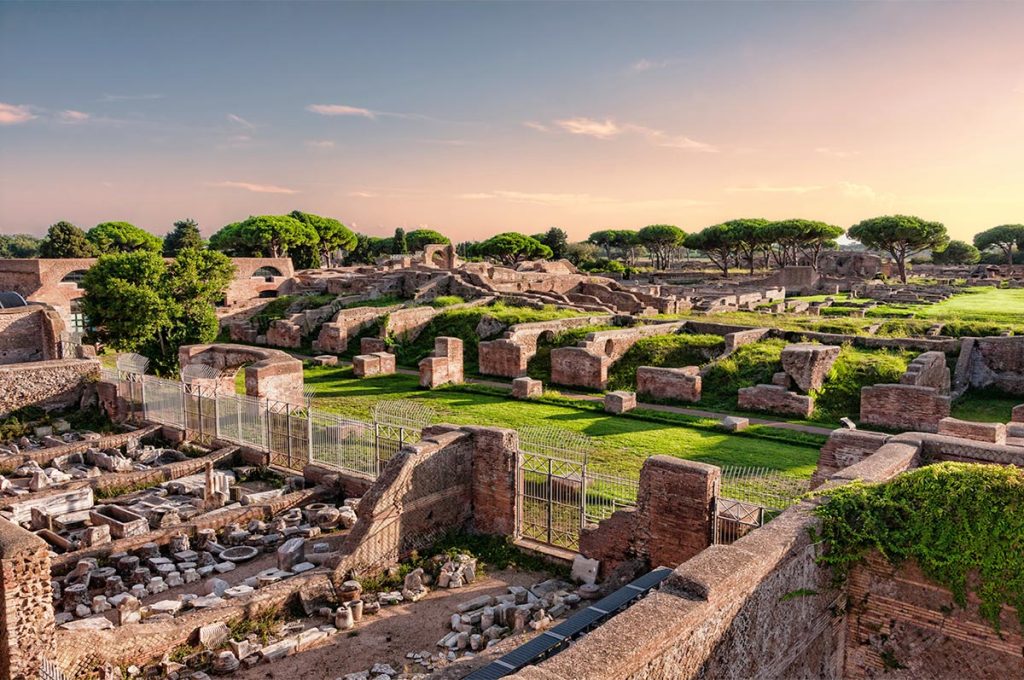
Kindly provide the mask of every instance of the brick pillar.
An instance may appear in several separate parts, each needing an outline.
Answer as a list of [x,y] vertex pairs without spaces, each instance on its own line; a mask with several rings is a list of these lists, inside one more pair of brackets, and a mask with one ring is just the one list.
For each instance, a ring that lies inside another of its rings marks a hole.
[[465,427],[473,436],[473,483],[472,488],[473,510],[473,525],[476,532],[510,536],[515,533],[516,477],[516,466],[518,447],[518,434],[512,430],[484,427]]
[[663,455],[647,458],[641,470],[637,512],[640,517],[637,540],[642,553],[646,554],[652,566],[676,566],[697,554],[710,545],[713,537],[714,499],[717,494],[721,472],[718,467]]
[[0,517],[0,680],[19,680],[39,677],[41,664],[44,658],[53,658],[55,626],[50,579],[50,558],[47,544],[33,534]]
[[464,344],[461,339],[453,337],[436,337],[435,342],[434,357],[446,357],[448,361],[447,369],[448,373],[447,377],[448,381],[454,384],[460,384],[464,382],[463,358],[464,348]]

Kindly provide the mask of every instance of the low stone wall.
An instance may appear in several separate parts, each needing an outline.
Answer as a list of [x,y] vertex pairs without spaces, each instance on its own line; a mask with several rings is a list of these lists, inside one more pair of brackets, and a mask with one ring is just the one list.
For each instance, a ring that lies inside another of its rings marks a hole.
[[900,384],[912,385],[922,387],[928,387],[936,389],[942,394],[946,395],[950,394],[951,382],[950,371],[946,362],[946,357],[942,352],[930,351],[921,354],[911,362],[900,380]]
[[54,651],[54,617],[50,576],[50,559],[48,546],[42,539],[0,517],[0,679],[7,680],[39,678],[42,661],[52,659]]
[[837,429],[832,431],[826,443],[821,449],[816,469],[811,481],[810,488],[814,489],[840,470],[860,462],[878,450],[891,436],[868,431],[845,429]]
[[519,324],[510,327],[500,339],[479,342],[479,372],[484,375],[494,375],[512,378],[525,376],[529,360],[535,356],[539,339],[569,329],[597,325],[606,325],[612,323],[616,317],[611,315],[576,317],[549,321]]
[[617,571],[623,562],[637,560],[641,567],[678,564],[698,554],[711,544],[714,525],[714,499],[718,493],[721,471],[714,466],[662,455],[648,458],[641,469],[636,510],[618,510],[608,519],[584,528],[580,537],[580,552],[587,557],[600,560],[602,573],[607,576]]
[[[313,346],[318,351],[334,353],[342,353],[346,351],[350,340],[362,330],[372,325],[389,313],[388,309],[376,307],[358,307],[340,310],[332,321],[323,324]],[[397,310],[391,313],[397,313],[401,310]]]
[[941,419],[949,416],[951,408],[951,397],[940,394],[935,388],[901,384],[881,384],[863,387],[861,391],[860,421],[865,424],[903,430],[935,432]]
[[463,342],[460,338],[448,337],[436,337],[432,356],[422,359],[419,364],[420,386],[432,389],[445,384],[460,384],[464,382],[463,354]]
[[808,418],[812,415],[814,407],[814,401],[812,397],[795,393],[777,385],[761,385],[738,389],[737,405],[740,409],[767,412],[775,414],[792,415],[803,418]]
[[[257,398],[274,400],[294,404],[304,404],[302,362],[279,350],[258,348],[244,345],[226,344],[207,344],[203,345],[184,345],[179,348],[179,362],[183,370],[195,364],[210,366],[220,372],[220,377],[213,379],[228,393],[234,393],[234,375],[238,368],[244,365],[246,394]],[[192,379],[193,383],[203,382],[207,379]]]
[[16,410],[29,406],[48,408],[65,408],[78,404],[89,387],[100,379],[100,363],[94,359],[63,359],[0,366],[0,417],[4,417]]
[[694,366],[679,368],[639,367],[636,374],[637,388],[637,394],[651,397],[661,400],[674,400],[688,402],[698,402],[701,397],[702,381],[699,367]]
[[938,424],[938,434],[996,444],[1006,444],[1006,426],[1002,423],[990,423],[974,422],[948,417],[940,420]]
[[554,348],[551,353],[551,374],[553,383],[570,386],[579,386],[602,390],[607,386],[608,368],[625,354],[627,350],[643,338],[676,333],[686,326],[686,321],[673,323],[642,325],[621,329],[595,332],[590,334],[575,347]]
[[0,308],[0,365],[53,360],[60,356],[58,344],[61,334],[64,330],[64,323],[57,312],[47,306],[34,304],[12,308]]

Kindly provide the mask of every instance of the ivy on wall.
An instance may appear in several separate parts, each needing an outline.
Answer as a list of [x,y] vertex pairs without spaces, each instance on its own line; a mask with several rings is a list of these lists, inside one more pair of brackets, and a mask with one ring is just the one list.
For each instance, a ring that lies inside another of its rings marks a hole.
[[872,550],[878,550],[893,566],[914,559],[926,576],[951,591],[958,606],[965,607],[969,589],[980,598],[980,613],[999,631],[999,614],[1004,605],[1014,606],[1024,626],[1024,469],[1006,466],[945,462],[913,470],[882,484],[853,483],[828,492],[826,501],[815,510],[822,520],[821,536],[826,548],[819,561],[833,568],[837,578],[841,579]]

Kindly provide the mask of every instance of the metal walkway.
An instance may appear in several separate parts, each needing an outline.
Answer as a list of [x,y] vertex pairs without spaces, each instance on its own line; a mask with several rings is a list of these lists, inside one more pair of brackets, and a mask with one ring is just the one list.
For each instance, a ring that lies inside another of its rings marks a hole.
[[657,586],[674,571],[666,567],[659,567],[614,592],[583,610],[551,629],[546,631],[488,665],[471,673],[463,680],[495,680],[514,673],[526,666],[531,665],[550,657],[568,647],[571,641],[592,630],[634,603]]

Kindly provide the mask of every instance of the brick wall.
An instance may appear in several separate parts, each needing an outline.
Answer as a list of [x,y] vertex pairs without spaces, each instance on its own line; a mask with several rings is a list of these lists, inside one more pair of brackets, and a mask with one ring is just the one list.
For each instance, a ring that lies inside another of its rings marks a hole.
[[473,509],[472,526],[476,532],[510,536],[515,533],[516,472],[518,445],[518,434],[513,430],[479,427],[467,427],[462,429],[472,433],[474,446],[473,465],[472,496]]
[[661,400],[673,400],[689,402],[698,402],[701,397],[701,377],[697,365],[680,368],[638,367],[636,375],[637,394],[651,397]]
[[951,383],[950,371],[947,364],[945,353],[933,351],[923,353],[914,359],[909,365],[905,373],[901,376],[900,383],[922,387],[929,387],[937,389],[941,394],[949,395]]
[[[969,595],[966,610],[956,606],[951,593],[925,577],[914,562],[895,568],[877,553],[852,570],[848,584],[849,600],[852,606],[847,619],[847,637],[844,676],[848,678],[876,677],[895,672],[901,677],[1000,678],[1024,677],[1024,639],[1016,610],[1005,606],[1000,617],[1002,631],[998,635],[978,611],[979,601],[973,594]],[[903,667],[893,672],[894,663]]]
[[54,617],[50,579],[50,560],[48,546],[43,540],[0,517],[0,680],[32,680],[39,677],[39,668],[44,658],[50,659],[54,651]]
[[836,429],[830,435],[828,440],[821,449],[816,469],[811,481],[811,489],[816,488],[826,480],[840,470],[863,460],[872,454],[885,443],[889,436],[884,434],[860,430]]
[[59,353],[58,343],[61,334],[64,330],[64,323],[56,312],[40,305],[31,305],[7,309],[0,309],[0,364],[10,364],[58,359]]
[[937,431],[939,421],[950,414],[951,404],[949,396],[943,395],[936,388],[902,384],[880,384],[861,388],[860,421],[865,424],[880,426],[892,429],[933,432]]
[[507,330],[502,338],[479,343],[479,373],[486,375],[495,375],[513,378],[526,375],[527,365],[530,359],[536,354],[538,341],[542,336],[551,335],[568,329],[589,326],[610,324],[616,317],[609,315],[580,317],[514,325]]
[[38,406],[46,408],[64,408],[78,403],[88,387],[99,379],[100,365],[96,359],[69,359],[44,361],[0,366],[0,417],[27,406]]
[[1005,337],[968,338],[964,340],[956,370],[956,380],[958,392],[970,387],[976,389],[993,388],[1013,395],[1024,395],[1024,337],[1020,336]]
[[607,386],[607,369],[642,338],[677,333],[685,326],[686,322],[644,325],[628,328],[590,333],[585,340],[579,342],[576,347],[554,348],[551,353],[551,364],[552,382],[558,384],[603,389]]

